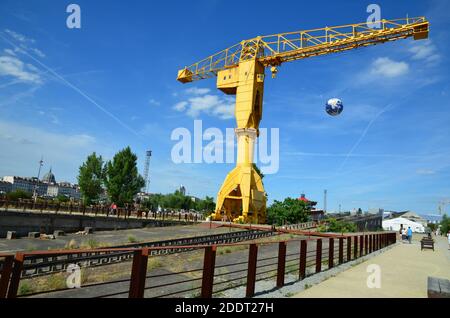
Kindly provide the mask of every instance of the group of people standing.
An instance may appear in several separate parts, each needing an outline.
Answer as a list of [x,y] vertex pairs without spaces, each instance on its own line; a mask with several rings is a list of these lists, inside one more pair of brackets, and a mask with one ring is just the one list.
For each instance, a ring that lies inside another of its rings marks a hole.
[[409,227],[407,228],[402,226],[400,229],[399,233],[401,236],[402,237],[402,241],[405,240],[407,240],[411,245],[412,237],[412,233],[413,233],[411,228]]

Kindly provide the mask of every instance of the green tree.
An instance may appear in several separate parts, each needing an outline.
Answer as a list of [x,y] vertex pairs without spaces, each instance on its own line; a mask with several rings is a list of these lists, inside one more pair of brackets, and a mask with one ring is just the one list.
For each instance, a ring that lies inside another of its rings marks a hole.
[[309,218],[309,213],[311,209],[311,205],[306,202],[293,198],[287,198],[282,202],[275,200],[273,204],[267,209],[267,213],[268,221],[271,224],[281,225],[286,222],[292,224],[298,223],[307,222]]
[[134,197],[145,184],[143,177],[139,175],[137,167],[137,156],[131,152],[130,146],[118,152],[114,157],[113,160],[108,162],[107,165],[105,183],[110,200],[120,206],[124,206],[125,203],[131,203]]
[[8,200],[12,201],[16,201],[20,199],[30,199],[32,198],[32,194],[28,192],[19,189],[8,193],[7,193],[6,197],[7,195]]
[[156,211],[158,208],[158,206],[164,207],[162,205],[163,198],[164,200],[164,195],[160,194],[152,194],[146,199],[142,202],[142,206],[152,211]]
[[102,191],[102,186],[104,179],[105,174],[103,160],[101,156],[97,156],[95,152],[87,157],[87,159],[79,169],[78,182],[80,189],[82,195],[83,203],[88,205],[97,200]]
[[69,197],[68,197],[64,195],[60,194],[55,198],[56,200],[57,201],[61,203],[66,202],[68,202],[70,200]]
[[441,229],[440,227],[440,232],[444,235],[446,235],[450,230],[450,219],[445,213],[440,223]]

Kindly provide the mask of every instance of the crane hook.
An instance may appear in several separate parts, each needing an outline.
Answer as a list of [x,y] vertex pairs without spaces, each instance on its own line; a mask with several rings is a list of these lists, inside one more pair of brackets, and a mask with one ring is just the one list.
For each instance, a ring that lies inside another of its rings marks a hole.
[[271,68],[272,78],[276,78],[276,76],[278,72],[278,68],[276,66],[272,66]]

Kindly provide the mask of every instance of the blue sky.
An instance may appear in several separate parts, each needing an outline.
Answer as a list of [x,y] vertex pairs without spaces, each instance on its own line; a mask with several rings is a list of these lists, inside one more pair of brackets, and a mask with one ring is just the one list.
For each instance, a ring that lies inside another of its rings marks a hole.
[[[68,1],[3,1],[0,6],[0,175],[36,176],[39,157],[44,156],[44,171],[52,167],[57,179],[75,182],[78,168],[87,155],[93,150],[110,160],[115,152],[129,145],[139,157],[139,168],[143,170],[145,149],[153,149],[150,172],[150,192],[171,192],[183,183],[190,194],[202,197],[206,195],[215,196],[227,172],[233,168],[233,164],[174,164],[171,159],[171,132],[178,127],[193,129],[193,119],[203,119],[203,127],[232,128],[235,124],[232,114],[233,101],[216,89],[213,79],[182,85],[176,81],[177,70],[247,38],[267,34],[362,22],[367,20],[366,6],[375,1],[278,1],[275,9],[272,1],[136,1],[75,1],[81,8],[82,29],[67,29],[66,24]],[[270,201],[304,193],[323,207],[323,189],[328,189],[328,210],[360,208],[410,209],[422,213],[436,213],[438,200],[450,197],[450,112],[448,71],[450,8],[448,0],[436,1],[376,1],[381,7],[382,18],[390,19],[425,15],[431,22],[430,40],[415,42],[410,39],[353,51],[288,63],[280,68],[277,79],[266,81],[262,127],[280,129],[280,168],[278,173],[266,176],[264,180]],[[324,110],[324,103],[333,96],[343,99],[345,109],[340,117],[329,117]],[[180,102],[192,103],[184,112],[176,109]],[[199,111],[193,103],[193,99],[203,106]]]

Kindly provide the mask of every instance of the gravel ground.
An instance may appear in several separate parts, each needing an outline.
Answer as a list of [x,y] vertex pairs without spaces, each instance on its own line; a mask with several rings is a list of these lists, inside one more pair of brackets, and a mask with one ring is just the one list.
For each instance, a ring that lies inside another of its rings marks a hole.
[[51,249],[59,249],[64,248],[72,239],[79,246],[88,245],[90,241],[94,241],[100,246],[110,246],[126,244],[130,244],[130,236],[137,242],[147,242],[156,241],[186,237],[191,237],[232,232],[241,230],[222,227],[209,229],[206,224],[198,224],[196,225],[161,227],[152,227],[136,229],[130,229],[110,231],[98,231],[88,235],[79,235],[71,233],[52,240],[35,238],[20,238],[12,240],[0,239],[0,253],[8,253],[20,251],[46,250]]

